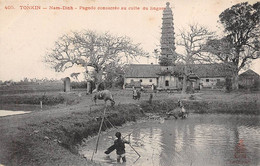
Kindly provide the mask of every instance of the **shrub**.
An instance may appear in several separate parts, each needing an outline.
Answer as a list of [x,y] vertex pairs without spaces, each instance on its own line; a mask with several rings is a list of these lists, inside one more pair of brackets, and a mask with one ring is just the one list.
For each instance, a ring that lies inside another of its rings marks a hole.
[[71,88],[74,89],[87,88],[87,82],[83,81],[79,82],[71,82]]

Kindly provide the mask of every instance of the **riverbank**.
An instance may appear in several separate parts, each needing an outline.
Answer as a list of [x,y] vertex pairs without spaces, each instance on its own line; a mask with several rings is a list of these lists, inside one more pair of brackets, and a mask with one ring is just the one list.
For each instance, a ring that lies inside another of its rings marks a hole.
[[[185,108],[188,112],[189,113],[201,113],[199,114],[208,113],[217,113],[236,114],[250,114],[259,115],[260,113],[260,106],[258,102],[256,101],[222,101],[202,100],[195,100],[183,99],[182,102],[184,104]],[[157,113],[160,109],[159,113],[165,113],[177,107],[177,102],[172,100],[173,99],[167,99],[163,100],[157,100],[150,104],[147,102],[141,103],[141,107],[146,111],[153,113]]]
[[[53,109],[41,111],[33,112],[29,114],[19,115],[0,118],[0,150],[0,164],[7,165],[94,165],[78,154],[77,145],[82,142],[83,138],[87,138],[97,134],[100,124],[100,116],[102,116],[105,108],[103,102],[99,101],[98,106],[91,106],[91,104],[89,96],[83,96],[81,102],[71,105],[58,105]],[[171,109],[176,108],[178,99],[182,100],[186,109],[192,113],[236,113],[255,114],[259,115],[259,94],[227,94],[221,93],[212,95],[203,93],[193,95],[169,94],[154,94],[152,104],[148,103],[149,94],[142,94],[142,99],[138,101],[131,99],[131,92],[124,93],[120,92],[113,93],[117,102],[114,108],[109,106],[107,112],[107,117],[112,124],[119,126],[128,121],[134,121],[145,116],[142,112],[149,113],[164,113]],[[112,126],[108,122],[102,129],[103,130]]]

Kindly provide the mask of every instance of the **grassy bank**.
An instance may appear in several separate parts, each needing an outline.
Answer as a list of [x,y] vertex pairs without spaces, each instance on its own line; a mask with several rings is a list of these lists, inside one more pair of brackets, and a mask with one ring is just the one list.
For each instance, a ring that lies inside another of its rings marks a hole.
[[[83,138],[87,138],[92,136],[97,135],[100,124],[101,117],[105,108],[103,102],[99,101],[98,106],[91,106],[90,96],[85,96],[81,97],[77,94],[70,93],[67,97],[77,98],[77,103],[70,105],[64,105],[58,108],[21,115],[6,117],[0,117],[0,164],[7,165],[51,165],[94,165],[79,155],[77,149],[77,145],[81,143]],[[128,121],[134,121],[143,116],[142,112],[151,113],[163,113],[168,111],[177,107],[177,103],[178,99],[182,99],[185,107],[189,112],[196,113],[237,113],[254,114],[259,115],[259,101],[258,103],[259,94],[229,94],[219,93],[209,94],[207,93],[194,95],[196,96],[176,94],[154,94],[154,99],[152,103],[148,103],[149,94],[142,94],[141,101],[132,100],[131,96],[132,92],[125,92],[117,91],[114,95],[117,105],[113,108],[109,106],[107,112],[107,117],[112,124],[119,126]],[[106,123],[101,130],[105,130],[111,127],[110,123]]]
[[63,104],[69,105],[76,104],[82,101],[82,94],[84,94],[84,91],[73,91],[69,93],[59,92],[40,92],[38,91],[33,93],[11,94],[4,94],[0,95],[0,111],[1,109],[12,110],[24,110],[31,111],[35,110],[37,111],[41,109],[40,106],[41,101],[42,103],[43,109],[48,109],[54,105]]
[[[258,115],[260,114],[260,110],[259,103],[256,101],[242,101],[236,102],[238,101],[217,101],[197,100],[182,100],[186,110],[190,113],[218,113],[239,114],[253,114]],[[177,107],[177,101],[173,99],[167,99],[163,100],[155,100],[151,105],[147,102],[142,102],[141,106],[146,112],[159,113],[165,113]]]
[[[79,155],[78,156],[77,146],[83,139],[97,134],[100,124],[100,119],[99,117],[103,115],[104,107],[99,105],[97,108],[91,108],[91,111],[82,110],[77,110],[77,112],[73,112],[54,118],[49,117],[42,118],[40,115],[36,117],[34,116],[38,120],[34,120],[27,115],[16,116],[18,119],[15,119],[21,123],[17,126],[12,127],[13,124],[10,124],[10,117],[1,119],[1,124],[6,125],[5,127],[1,127],[1,140],[0,145],[1,149],[0,154],[0,164],[7,165],[82,165],[91,164]],[[137,117],[142,116],[137,105],[131,104],[124,105],[122,104],[112,109],[109,107],[107,111],[107,118],[112,124],[119,126],[129,121],[135,121]],[[112,126],[108,123],[102,127],[103,131]],[[29,119],[22,122],[19,119]],[[65,109],[73,109],[72,107]]]

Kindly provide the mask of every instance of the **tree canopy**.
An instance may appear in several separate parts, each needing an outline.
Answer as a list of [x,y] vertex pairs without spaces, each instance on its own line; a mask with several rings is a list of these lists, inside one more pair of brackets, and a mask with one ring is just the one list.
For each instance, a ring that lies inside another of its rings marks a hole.
[[70,34],[66,34],[62,36],[56,41],[53,49],[47,53],[45,57],[45,61],[51,65],[57,72],[61,72],[75,65],[79,66],[84,67],[87,73],[89,72],[89,67],[93,68],[95,72],[96,82],[97,84],[101,83],[106,70],[109,69],[111,70],[111,64],[114,63],[118,65],[122,64],[128,60],[134,58],[138,56],[143,56],[147,54],[140,48],[140,44],[134,44],[130,38],[125,36],[114,36],[109,33],[100,34],[93,31],[83,31],[81,32],[73,32]]
[[215,39],[208,42],[205,49],[215,55],[216,60],[218,60],[230,65],[234,72],[234,84],[233,88],[236,89],[238,88],[238,72],[242,69],[247,65],[251,63],[252,60],[260,57],[260,50],[259,52],[260,46],[260,1],[252,5],[247,2],[243,2],[245,3],[240,3],[233,6],[229,8],[222,12],[219,16],[220,22],[224,27],[225,36],[220,39]]

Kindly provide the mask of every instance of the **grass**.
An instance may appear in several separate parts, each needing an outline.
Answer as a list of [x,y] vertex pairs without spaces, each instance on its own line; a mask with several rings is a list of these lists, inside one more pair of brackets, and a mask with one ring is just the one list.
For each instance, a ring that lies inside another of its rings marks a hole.
[[49,84],[48,82],[40,84],[36,83],[30,83],[14,85],[9,85],[11,86],[4,85],[0,86],[0,94],[20,94],[24,93],[45,92],[62,91],[63,89],[63,83],[61,82],[53,82],[55,83],[49,82]]
[[14,105],[18,106],[19,105],[40,105],[40,103],[41,101],[44,106],[51,106],[59,104],[74,104],[80,102],[80,101],[82,98],[81,94],[85,92],[83,91],[79,91],[81,92],[74,91],[70,93],[68,93],[51,91],[49,92],[40,92],[16,94],[10,94],[0,95],[0,108],[2,107],[12,106],[10,107],[11,109],[13,104]]

